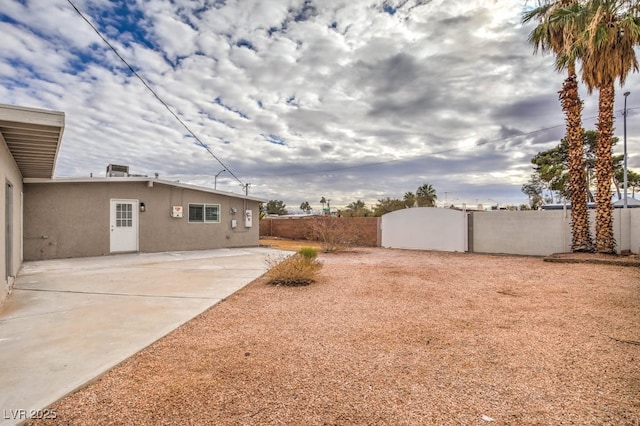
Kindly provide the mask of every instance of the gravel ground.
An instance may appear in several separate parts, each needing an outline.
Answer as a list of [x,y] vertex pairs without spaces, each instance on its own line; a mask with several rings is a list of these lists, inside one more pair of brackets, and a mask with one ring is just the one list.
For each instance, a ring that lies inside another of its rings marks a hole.
[[307,287],[273,287],[260,279],[131,358],[90,385],[51,406],[59,418],[42,423],[99,425],[150,424],[313,424],[317,425],[530,424],[640,424],[640,268],[602,265],[548,263],[536,258],[362,248],[336,254],[321,254],[323,265],[318,282]]

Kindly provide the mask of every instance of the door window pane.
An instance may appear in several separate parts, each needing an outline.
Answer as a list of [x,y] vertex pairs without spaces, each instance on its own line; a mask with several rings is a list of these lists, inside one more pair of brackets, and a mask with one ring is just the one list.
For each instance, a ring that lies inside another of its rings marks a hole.
[[133,213],[133,204],[129,203],[116,203],[116,227],[133,227],[132,221]]

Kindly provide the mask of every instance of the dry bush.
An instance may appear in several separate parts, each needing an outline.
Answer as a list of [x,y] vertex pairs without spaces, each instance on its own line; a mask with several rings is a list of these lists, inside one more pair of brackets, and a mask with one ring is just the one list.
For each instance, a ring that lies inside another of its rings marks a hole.
[[308,285],[315,282],[315,278],[322,265],[316,258],[317,252],[315,249],[306,247],[302,249],[297,253],[292,256],[283,255],[267,258],[266,262],[269,269],[266,275],[268,279],[268,284],[290,286],[301,286]]
[[348,247],[354,246],[360,243],[362,238],[360,234],[358,226],[352,221],[345,218],[337,217],[319,217],[314,219],[311,227],[314,238],[321,242],[322,246],[324,252],[333,252],[342,250]]

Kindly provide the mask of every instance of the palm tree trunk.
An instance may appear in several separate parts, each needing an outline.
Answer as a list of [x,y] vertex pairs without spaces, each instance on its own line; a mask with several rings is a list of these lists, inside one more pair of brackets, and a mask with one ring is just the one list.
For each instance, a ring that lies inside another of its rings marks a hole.
[[582,252],[593,251],[593,246],[589,229],[587,205],[587,189],[584,175],[585,171],[584,148],[582,122],[581,124],[582,103],[579,96],[577,77],[575,71],[575,63],[570,63],[568,69],[568,76],[565,80],[559,95],[565,116],[568,145],[569,191],[571,206],[572,244],[571,248],[573,252]]
[[599,113],[597,127],[598,134],[596,150],[596,165],[595,169],[596,181],[596,249],[598,253],[615,253],[615,240],[613,236],[613,205],[611,199],[611,184],[614,173],[612,151],[614,111],[614,100],[615,92],[613,80],[601,86],[599,93]]

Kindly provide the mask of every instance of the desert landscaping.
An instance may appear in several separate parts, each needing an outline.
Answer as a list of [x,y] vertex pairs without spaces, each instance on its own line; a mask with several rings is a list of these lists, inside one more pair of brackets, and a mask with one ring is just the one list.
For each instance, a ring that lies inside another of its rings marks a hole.
[[57,420],[40,420],[46,424],[244,424],[313,424],[317,425],[430,424],[640,424],[640,271],[637,267],[543,262],[541,258],[367,248],[357,248],[318,256],[323,265],[316,282],[306,287],[269,286],[262,277],[81,389],[53,405]]

